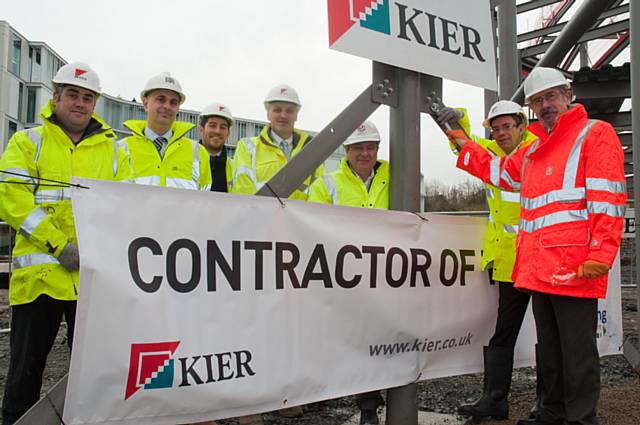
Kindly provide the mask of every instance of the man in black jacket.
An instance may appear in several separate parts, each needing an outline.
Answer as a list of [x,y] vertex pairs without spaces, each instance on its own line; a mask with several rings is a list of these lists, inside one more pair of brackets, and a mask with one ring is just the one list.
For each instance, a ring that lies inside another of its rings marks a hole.
[[205,107],[200,114],[200,120],[198,130],[201,137],[201,143],[206,149],[210,156],[210,164],[212,180],[211,191],[222,192],[228,192],[231,187],[232,182],[231,161],[225,148],[225,144],[229,135],[234,122],[231,112],[226,106],[220,103],[214,103]]

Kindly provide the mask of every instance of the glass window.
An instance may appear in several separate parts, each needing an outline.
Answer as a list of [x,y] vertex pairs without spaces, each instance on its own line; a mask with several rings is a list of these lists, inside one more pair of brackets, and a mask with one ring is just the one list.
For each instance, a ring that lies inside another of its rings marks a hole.
[[17,131],[17,123],[13,122],[14,121],[9,121],[8,128],[7,140],[9,140]]
[[9,70],[13,73],[18,76],[20,75],[20,70],[21,48],[21,40],[15,36],[14,37],[12,42],[11,57],[10,66]]
[[245,122],[240,122],[239,121],[237,130],[238,132],[238,136],[237,134],[238,139],[240,139],[246,137],[246,127],[247,123]]
[[24,84],[20,82],[19,86],[18,97],[18,106],[17,117],[19,120],[23,120],[23,110],[24,88]]
[[42,70],[41,63],[42,59],[41,55],[41,51],[39,48],[35,48],[37,49],[34,49],[35,57],[35,61],[33,69],[33,74],[32,81],[35,81],[40,82],[42,77]]
[[27,107],[27,113],[26,122],[31,123],[35,123],[36,95],[36,88],[28,88]]

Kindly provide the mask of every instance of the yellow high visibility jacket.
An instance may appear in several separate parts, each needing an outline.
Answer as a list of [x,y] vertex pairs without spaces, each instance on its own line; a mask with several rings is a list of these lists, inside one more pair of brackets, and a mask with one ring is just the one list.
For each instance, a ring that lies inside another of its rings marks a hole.
[[0,161],[0,169],[21,175],[0,174],[0,217],[14,228],[17,234],[13,253],[13,262],[9,293],[10,305],[30,303],[43,293],[57,300],[77,300],[78,271],[69,272],[57,260],[67,243],[77,243],[69,188],[44,180],[49,179],[62,182],[69,182],[72,176],[117,181],[124,180],[129,181],[132,177],[129,160],[125,151],[118,146],[114,131],[95,114],[83,139],[76,145],[55,122],[52,103],[50,102],[41,110],[42,126],[18,132],[12,137]]
[[363,182],[349,166],[347,159],[343,158],[340,164],[339,169],[316,180],[311,187],[308,200],[328,204],[366,208],[389,209],[390,168],[388,161],[378,160],[374,168],[374,177],[368,190]]
[[[262,130],[260,134],[255,137],[241,139],[237,145],[232,168],[234,173],[231,192],[235,193],[253,194],[258,190],[282,168],[287,164],[289,160],[279,147],[271,139],[269,132],[271,126],[267,125]],[[314,180],[324,174],[324,166],[320,165],[313,174],[306,179],[300,187],[291,194],[290,199],[307,200],[309,188]],[[292,157],[296,155],[310,139],[308,134],[298,130],[294,130],[293,142],[294,148],[291,153]]]
[[143,120],[129,120],[123,124],[133,131],[133,135],[122,139],[119,143],[130,155],[135,184],[142,184],[200,190],[210,190],[211,176],[208,153],[198,142],[185,137],[186,133],[195,126],[191,123],[175,121],[172,127],[173,135],[169,141],[163,158],[161,157],[153,142],[146,138],[144,131],[147,122]]
[[[493,277],[494,281],[513,282],[512,275],[514,267],[516,252],[516,244],[520,215],[520,193],[504,191],[490,184],[486,184],[486,198],[490,214],[483,242],[482,269],[492,268]],[[507,155],[494,140],[485,139],[475,135],[471,135],[472,139],[488,152],[493,155],[501,157]],[[468,135],[470,133],[470,124],[467,112],[464,108],[459,108],[465,115],[458,122]],[[522,141],[517,149],[530,145],[537,137],[526,130]]]

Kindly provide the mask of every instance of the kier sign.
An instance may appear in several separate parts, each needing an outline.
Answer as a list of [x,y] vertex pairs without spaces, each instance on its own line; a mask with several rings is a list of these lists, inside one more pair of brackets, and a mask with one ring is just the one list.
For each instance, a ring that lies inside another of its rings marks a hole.
[[329,34],[329,45],[333,49],[404,68],[494,90],[497,88],[494,49],[489,0],[328,0]]

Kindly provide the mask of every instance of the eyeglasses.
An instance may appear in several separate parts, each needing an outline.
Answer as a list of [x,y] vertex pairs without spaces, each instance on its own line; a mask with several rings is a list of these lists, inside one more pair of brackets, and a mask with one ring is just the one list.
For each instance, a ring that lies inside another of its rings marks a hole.
[[503,131],[507,132],[517,127],[517,125],[513,123],[508,123],[501,126],[497,126],[493,127],[493,125],[490,130],[492,134],[496,134],[501,131]]
[[561,95],[561,93],[560,92],[556,90],[545,94],[544,96],[540,96],[535,98],[533,98],[528,101],[528,105],[531,107],[538,107],[542,105],[545,100],[549,103],[556,101]]

